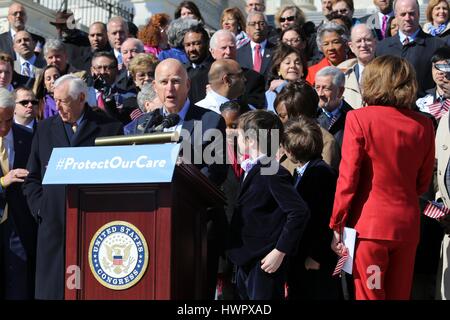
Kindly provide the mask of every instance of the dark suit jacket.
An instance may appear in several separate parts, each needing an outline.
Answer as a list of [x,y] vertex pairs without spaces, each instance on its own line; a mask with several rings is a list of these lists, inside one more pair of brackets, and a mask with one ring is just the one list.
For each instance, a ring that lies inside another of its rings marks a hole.
[[[246,80],[245,94],[238,99],[239,105],[251,105],[258,109],[262,109],[266,108],[265,87],[265,80],[263,76],[251,69],[242,67]],[[203,100],[206,96],[206,87],[209,82],[208,77],[208,73],[212,63],[208,66],[196,72],[198,73],[191,79],[191,86],[189,94],[190,101],[193,103]]]
[[226,252],[232,262],[239,266],[245,266],[253,263],[262,258],[275,248],[288,255],[295,254],[298,242],[302,234],[310,215],[307,205],[296,191],[292,184],[292,177],[286,169],[280,166],[274,175],[261,174],[262,167],[270,166],[257,163],[248,173],[241,185],[236,207],[231,224],[231,248]]
[[343,137],[346,117],[347,113],[353,109],[347,102],[343,101],[343,104],[341,108],[341,114],[338,120],[330,127],[330,120],[326,114],[319,107],[319,115],[317,119],[319,125],[330,132],[334,136],[336,141],[339,145],[339,148],[342,148]]
[[[308,256],[321,264],[321,268],[329,270],[335,267],[336,257],[330,246],[332,235],[332,231],[327,227],[332,213],[337,179],[337,172],[321,159],[315,160],[311,160],[306,169],[297,186],[297,190],[301,197],[307,204],[310,210],[311,216],[299,245],[299,251],[297,255],[299,264],[304,266],[304,261]],[[298,178],[295,171],[294,177],[294,181]]]
[[[221,185],[226,178],[227,170],[227,166],[225,163],[225,122],[222,116],[213,111],[190,104],[189,109],[183,121],[182,128],[191,134],[190,140],[187,140],[188,137],[183,137],[183,141],[189,144],[190,150],[184,150],[189,146],[182,143],[182,149],[183,157],[187,159],[192,163],[210,180],[217,185]],[[126,127],[125,134],[143,134],[142,130],[138,127],[144,127],[147,122],[152,120],[152,113],[146,113],[131,123]],[[203,153],[206,147],[210,150],[217,152],[217,157],[223,162],[217,163],[209,164],[204,161],[203,156],[201,163],[194,162],[194,154]],[[204,133],[211,129],[215,129],[219,131],[223,137],[222,141],[216,140],[210,141]],[[201,138],[196,134],[202,133]],[[160,111],[162,115],[162,109]],[[190,152],[190,158],[188,156]]]
[[29,174],[24,184],[24,191],[32,214],[38,223],[36,274],[36,299],[64,299],[65,277],[65,185],[49,185],[43,186],[42,182],[52,150],[56,147],[66,147],[93,146],[95,138],[103,136],[120,135],[123,129],[120,123],[93,111],[87,106],[85,110],[84,118],[76,134],[70,142],[63,122],[59,115],[51,117],[40,122],[34,135],[31,152],[27,167]]
[[[0,50],[1,50],[11,55],[14,60],[17,58],[13,49],[13,39],[12,39],[10,31],[8,29],[8,31],[1,34],[0,35]],[[38,35],[31,33],[30,33],[32,37],[35,42],[39,41],[42,45],[42,47],[43,47],[45,43],[45,39],[42,37]]]
[[416,71],[419,88],[418,96],[420,97],[425,95],[425,91],[434,87],[435,84],[432,78],[432,69],[431,58],[437,49],[445,45],[443,40],[429,35],[420,30],[416,37],[415,41],[405,46],[402,45],[398,33],[396,36],[387,38],[382,41],[377,45],[376,52],[376,56],[391,55],[404,58],[410,62],[414,67]]
[[[262,74],[267,82],[267,79],[270,73],[270,69],[272,64],[272,58],[273,52],[276,46],[276,45],[268,41],[266,45],[262,59],[262,62],[260,74]],[[251,46],[249,42],[237,50],[237,60],[241,66],[249,69],[253,69],[253,64],[252,51]]]

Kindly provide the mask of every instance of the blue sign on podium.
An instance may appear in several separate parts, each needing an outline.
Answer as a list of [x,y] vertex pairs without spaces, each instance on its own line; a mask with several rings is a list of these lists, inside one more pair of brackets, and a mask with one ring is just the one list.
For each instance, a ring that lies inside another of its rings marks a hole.
[[79,147],[69,148],[54,148],[48,164],[46,172],[43,180],[43,184],[101,184],[136,183],[160,183],[171,182],[180,148],[180,144],[170,143],[165,144],[118,146]]

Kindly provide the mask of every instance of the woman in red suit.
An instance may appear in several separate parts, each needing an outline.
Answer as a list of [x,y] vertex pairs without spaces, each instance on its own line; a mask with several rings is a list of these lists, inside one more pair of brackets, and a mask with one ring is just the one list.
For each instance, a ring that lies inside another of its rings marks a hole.
[[411,109],[416,98],[417,82],[414,70],[406,60],[391,56],[383,56],[376,59],[365,68],[362,80],[363,99],[368,106],[348,113],[345,127],[339,176],[330,226],[334,231],[332,249],[341,257],[347,249],[341,242],[342,229],[346,226],[355,228],[357,232],[353,273],[356,299],[409,299],[410,295],[416,248],[419,240],[420,216],[418,197],[428,189],[432,178],[434,163],[434,133],[432,121]]

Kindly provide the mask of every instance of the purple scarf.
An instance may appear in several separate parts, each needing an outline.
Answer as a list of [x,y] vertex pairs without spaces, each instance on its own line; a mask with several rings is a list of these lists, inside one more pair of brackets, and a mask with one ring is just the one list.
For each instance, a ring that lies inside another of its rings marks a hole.
[[50,94],[46,94],[44,98],[44,119],[55,115],[59,113],[58,112],[56,109],[56,105],[55,102],[53,98]]

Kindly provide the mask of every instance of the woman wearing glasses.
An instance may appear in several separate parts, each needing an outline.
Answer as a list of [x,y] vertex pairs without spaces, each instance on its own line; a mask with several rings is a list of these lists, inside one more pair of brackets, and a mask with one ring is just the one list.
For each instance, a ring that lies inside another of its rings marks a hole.
[[[287,30],[291,28],[301,29],[304,36],[305,46],[303,49],[299,48],[301,51],[305,51],[305,56],[308,60],[312,59],[313,62],[311,64],[318,61],[323,57],[318,50],[316,42],[316,29],[314,23],[310,22],[306,22],[305,14],[298,6],[292,5],[288,5],[282,7],[275,16],[275,22],[279,31],[282,32],[279,39],[283,41],[283,33]],[[299,37],[303,36],[299,34]]]

